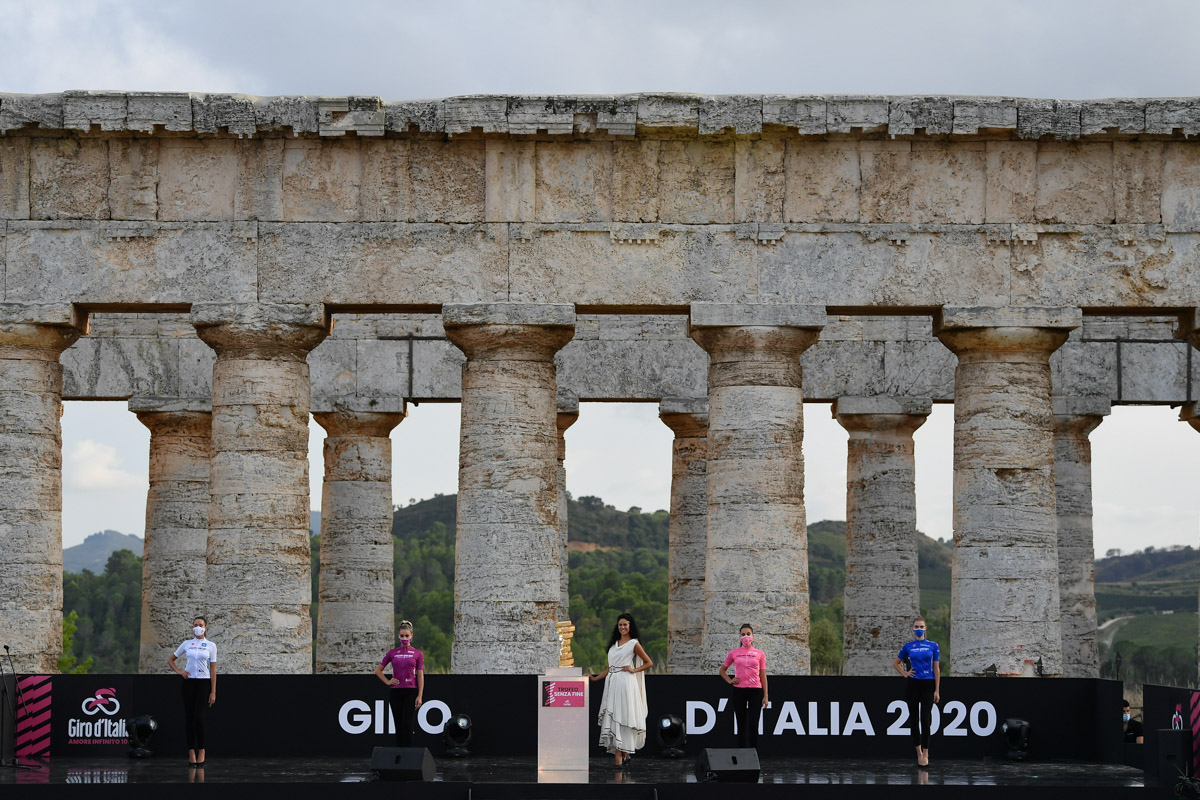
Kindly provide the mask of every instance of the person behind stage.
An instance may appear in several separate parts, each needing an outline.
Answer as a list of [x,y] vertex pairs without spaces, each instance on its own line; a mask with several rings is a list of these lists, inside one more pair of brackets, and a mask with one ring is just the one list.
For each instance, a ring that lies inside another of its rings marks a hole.
[[[403,747],[412,746],[415,712],[423,704],[424,672],[424,657],[422,652],[412,646],[413,626],[411,622],[402,619],[398,627],[399,646],[387,652],[375,670],[376,677],[389,687],[388,700],[395,728],[396,746]],[[384,667],[391,663],[391,679],[384,676]]]
[[[207,624],[205,617],[196,617],[193,621],[193,638],[183,642],[168,658],[169,667],[184,678],[182,687],[189,766],[203,768],[205,761],[205,719],[206,709],[216,703],[217,664],[217,646],[206,638]],[[176,659],[186,654],[185,669],[176,668]]]
[[1144,744],[1144,727],[1142,722],[1137,720],[1132,719],[1130,703],[1127,699],[1123,699],[1122,704],[1122,714],[1124,742],[1129,743]]
[[639,631],[631,613],[621,613],[610,637],[608,653],[608,666],[601,674],[589,676],[592,681],[605,679],[599,716],[601,730],[599,744],[614,755],[614,764],[619,767],[645,744],[647,716],[648,712],[643,673],[654,665],[639,642]]
[[927,625],[923,617],[917,617],[913,624],[914,639],[903,646],[893,664],[894,668],[908,679],[906,683],[906,700],[908,705],[912,741],[917,751],[918,764],[923,767],[929,765],[929,737],[932,720],[932,706],[940,702],[940,674],[939,645],[926,639]]
[[[738,747],[757,748],[758,724],[761,712],[768,705],[768,691],[764,652],[753,647],[753,627],[747,623],[740,627],[741,647],[730,650],[718,672],[722,679],[733,686],[733,711],[738,724]],[[734,674],[731,678],[726,672],[731,663],[734,667]]]

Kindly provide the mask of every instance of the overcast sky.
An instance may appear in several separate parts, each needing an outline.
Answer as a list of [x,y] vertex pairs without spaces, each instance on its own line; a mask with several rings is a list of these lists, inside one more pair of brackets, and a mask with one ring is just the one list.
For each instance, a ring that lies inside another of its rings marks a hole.
[[[1200,94],[1200,59],[1196,59],[1200,4],[1189,2],[1002,2],[707,2],[420,2],[209,2],[199,3],[0,0],[0,92],[54,92],[70,89],[222,91],[256,94],[368,94],[392,100],[477,93],[594,93],[665,91],[774,93],[975,94],[1047,97],[1188,96]],[[1194,479],[1200,437],[1166,408],[1118,408],[1094,434],[1096,551],[1197,543],[1200,502]],[[106,527],[142,534],[149,434],[120,403],[69,403],[64,418],[64,546],[77,544],[89,533]],[[579,422],[568,431],[568,487],[574,495],[596,494],[617,507],[666,508],[669,502],[671,436],[652,404],[584,404]],[[456,491],[458,406],[423,404],[394,432],[395,503]],[[845,433],[831,420],[827,404],[805,406],[806,502],[810,521],[845,517]],[[945,405],[917,432],[918,526],[935,537],[950,537],[952,409]],[[310,445],[314,507],[320,507],[321,431],[313,425]]]

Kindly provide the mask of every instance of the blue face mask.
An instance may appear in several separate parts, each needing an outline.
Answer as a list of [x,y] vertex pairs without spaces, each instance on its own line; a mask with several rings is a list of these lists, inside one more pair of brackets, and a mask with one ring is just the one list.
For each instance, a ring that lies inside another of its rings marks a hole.
[[925,629],[914,629],[914,633],[917,638],[923,638],[926,632]]
[[1130,721],[1131,717],[1129,713],[1124,713],[1123,712],[1122,717],[1123,722],[1126,722]]

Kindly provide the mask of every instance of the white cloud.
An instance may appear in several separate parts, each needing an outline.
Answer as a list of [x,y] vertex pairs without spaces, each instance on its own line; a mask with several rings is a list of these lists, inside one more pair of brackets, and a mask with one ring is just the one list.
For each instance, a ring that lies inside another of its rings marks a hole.
[[123,469],[116,447],[89,439],[84,439],[71,445],[64,459],[63,470],[64,489],[79,491],[118,491],[145,490],[148,482],[146,475],[136,475]]

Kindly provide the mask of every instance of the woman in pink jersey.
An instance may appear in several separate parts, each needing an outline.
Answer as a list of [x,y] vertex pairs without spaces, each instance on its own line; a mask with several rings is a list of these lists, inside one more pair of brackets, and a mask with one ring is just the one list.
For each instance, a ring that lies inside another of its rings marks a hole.
[[[756,747],[760,714],[769,702],[764,652],[753,647],[753,627],[745,623],[740,629],[741,646],[729,652],[719,670],[720,677],[733,687],[733,710],[738,723],[738,743],[740,747]],[[727,674],[727,667],[734,665],[734,675]]]
[[[412,646],[413,624],[407,620],[402,620],[398,627],[399,647],[389,650],[377,666],[375,672],[376,677],[389,687],[388,701],[395,727],[395,740],[398,747],[411,747],[416,710],[423,704],[424,672],[423,652]],[[384,675],[384,668],[390,664],[392,673],[391,679]]]

